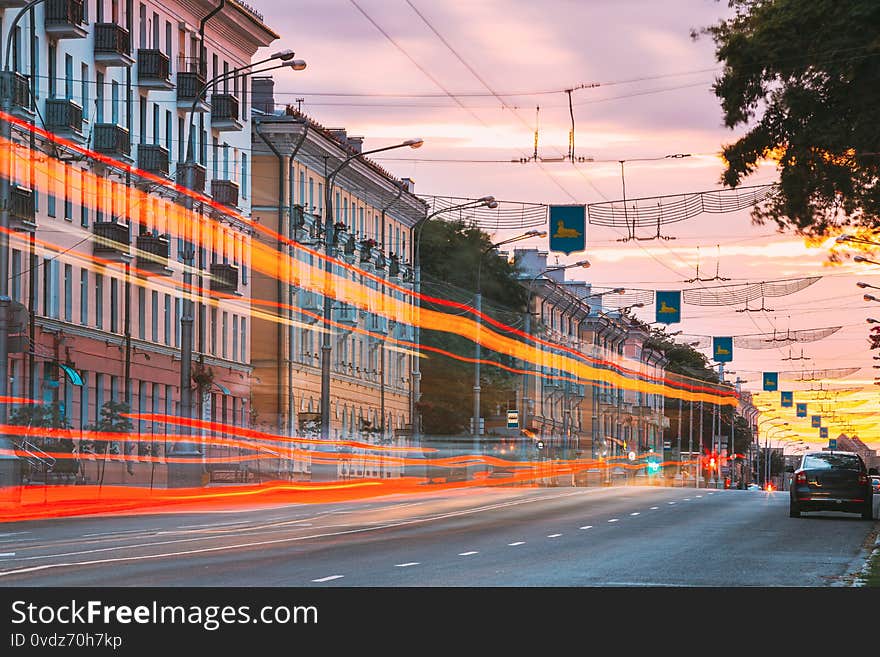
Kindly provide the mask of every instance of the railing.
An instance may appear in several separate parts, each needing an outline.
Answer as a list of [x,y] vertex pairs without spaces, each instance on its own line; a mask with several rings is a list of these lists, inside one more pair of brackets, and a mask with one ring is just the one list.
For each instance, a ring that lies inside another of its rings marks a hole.
[[[206,169],[203,165],[193,162],[178,165],[177,170],[177,184],[189,188],[193,191],[204,193],[206,185]],[[193,172],[192,181],[192,187],[188,187],[187,172],[191,167]]]
[[210,287],[212,291],[231,294],[237,291],[239,280],[239,271],[238,267],[227,263],[212,263],[210,267],[211,280]]
[[139,252],[138,257],[151,256],[147,258],[150,262],[164,261],[167,262],[170,256],[170,241],[167,237],[148,234],[138,235],[136,242],[136,246]]
[[130,51],[130,34],[126,29],[114,23],[96,23],[94,27],[95,29],[95,54],[105,54],[128,55]]
[[169,151],[160,145],[150,144],[140,144],[138,147],[138,168],[151,173],[167,176],[169,173]]
[[103,124],[95,124],[94,131],[93,147],[95,151],[110,155],[129,157],[131,152],[131,145],[130,134],[128,130],[115,124]]
[[30,105],[30,95],[28,78],[22,74],[15,71],[2,71],[0,74],[0,92],[4,96],[11,99],[13,108],[29,109]]
[[156,81],[164,83],[170,83],[170,60],[161,50],[155,49],[139,49],[137,53],[138,71],[138,77],[140,82],[149,81]]
[[72,131],[78,134],[82,133],[83,112],[81,107],[73,101],[68,99],[56,99],[47,99],[45,108],[46,114],[46,123],[49,128],[55,131],[64,130]]
[[96,237],[95,244],[95,249],[99,251],[119,251],[126,252],[130,243],[129,226],[113,221],[106,221],[93,223],[93,230]]
[[194,71],[185,71],[179,70],[177,74],[177,98],[179,102],[192,104],[195,99],[197,94],[200,94],[199,101],[206,102],[207,95],[205,87],[206,83],[205,77]]
[[46,0],[45,5],[45,22],[47,27],[51,27],[57,25],[73,25],[78,26],[83,23],[84,11],[84,7],[83,0]]
[[218,180],[216,179],[211,181],[211,196],[215,202],[231,207],[235,207],[238,205],[239,193],[239,186],[235,181],[227,180]]
[[240,117],[239,112],[239,104],[238,100],[234,95],[228,94],[212,94],[211,99],[211,111],[212,121],[238,121]]

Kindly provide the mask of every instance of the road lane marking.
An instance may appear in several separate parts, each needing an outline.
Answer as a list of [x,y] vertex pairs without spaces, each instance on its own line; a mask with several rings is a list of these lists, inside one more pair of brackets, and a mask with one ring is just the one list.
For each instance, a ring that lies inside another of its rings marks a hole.
[[[468,509],[453,511],[430,517],[398,521],[375,527],[365,527],[356,529],[322,533],[305,536],[298,536],[175,551],[161,552],[152,554],[66,562],[53,563],[10,570],[0,571],[0,578],[7,576],[61,568],[91,566],[101,564],[154,560],[210,553],[304,541],[401,527],[490,511],[531,503],[541,502],[585,493],[572,491],[571,493],[550,494],[537,497],[525,497]],[[213,536],[170,540],[132,545],[107,547],[65,553],[19,557],[16,561],[28,561],[43,559],[76,556],[128,549],[156,547],[164,545],[219,539]]]
[[518,542],[509,543],[508,546],[517,546],[521,545],[525,543],[524,541],[516,541]]
[[671,501],[667,503],[670,505],[673,505],[677,503],[673,501]]
[[403,568],[408,567],[419,565],[420,562],[406,562],[408,563],[395,564],[395,567],[399,567]]
[[0,553],[0,557],[8,557],[15,556],[16,553],[14,552],[9,552],[7,553]]
[[629,515],[633,516],[637,516],[641,514],[638,512],[634,512]]
[[559,537],[563,534],[559,533],[555,533],[555,534],[548,535],[547,538],[554,538]]
[[582,526],[578,529],[584,530],[592,528],[592,525],[585,525],[587,526]]
[[222,527],[234,525],[245,524],[253,521],[249,520],[244,520],[242,521],[237,521],[221,523],[212,523],[196,525],[192,525],[178,526],[178,529],[205,528],[218,527]]
[[322,583],[325,582],[345,577],[342,575],[332,575],[326,577],[317,579],[313,579],[312,582]]
[[683,501],[690,501],[690,498],[683,498]]
[[695,497],[700,498],[704,497],[701,495],[696,495]]
[[478,554],[478,551],[466,551],[468,552],[459,553],[458,556],[468,556]]
[[650,507],[650,510],[657,510],[660,508],[656,506],[652,506],[654,507]]
[[615,518],[613,519],[609,519],[608,522],[610,523],[614,522],[618,522],[619,519]]
[[0,533],[0,537],[5,537],[24,534],[28,534],[32,532],[28,531],[21,531],[19,532],[12,532]]

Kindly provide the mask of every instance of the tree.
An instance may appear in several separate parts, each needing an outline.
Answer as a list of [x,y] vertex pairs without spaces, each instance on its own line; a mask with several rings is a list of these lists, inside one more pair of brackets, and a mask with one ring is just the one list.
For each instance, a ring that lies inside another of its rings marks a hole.
[[[508,324],[521,318],[525,308],[526,291],[518,282],[516,265],[492,253],[491,237],[479,229],[461,222],[430,220],[423,226],[420,247],[422,292],[472,305],[476,289],[477,269],[481,259],[480,287],[484,298],[483,312]],[[422,397],[418,405],[426,434],[448,435],[468,432],[473,406],[474,367],[472,362],[455,359],[432,350],[425,350],[421,363],[422,381],[421,385]],[[484,363],[481,367],[481,417],[495,415],[495,409],[514,398],[519,376]],[[422,330],[422,344],[470,359],[474,356],[474,342],[461,336],[439,331]],[[481,353],[482,359],[514,365],[510,357],[492,352],[484,348]],[[444,312],[461,312],[438,304],[422,301],[423,307]]]
[[727,165],[721,180],[732,188],[741,184],[767,157],[777,160],[779,172],[779,192],[755,208],[752,215],[755,223],[775,222],[781,229],[792,229],[799,234],[820,237],[837,232],[845,226],[872,229],[880,227],[880,131],[876,130],[880,120],[880,4],[875,0],[811,0],[729,0],[735,16],[700,30],[715,39],[717,59],[725,68],[713,87],[722,104],[725,125],[731,129],[752,124],[746,134],[722,149]]

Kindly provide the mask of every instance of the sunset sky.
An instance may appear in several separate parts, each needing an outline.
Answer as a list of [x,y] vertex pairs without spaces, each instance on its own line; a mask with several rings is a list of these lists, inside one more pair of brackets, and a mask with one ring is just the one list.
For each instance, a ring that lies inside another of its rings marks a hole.
[[[290,48],[309,63],[306,70],[276,76],[276,104],[302,102],[302,110],[327,127],[345,127],[350,135],[364,135],[365,150],[420,136],[426,143],[419,151],[391,151],[376,159],[396,175],[414,178],[417,193],[469,197],[491,194],[500,200],[535,203],[591,203],[621,199],[621,159],[628,199],[720,189],[720,148],[740,135],[723,127],[720,105],[710,87],[720,71],[710,37],[691,38],[691,33],[730,13],[726,3],[709,0],[609,0],[524,2],[520,0],[431,1],[425,0],[300,0],[295,3],[253,2],[282,38],[269,49]],[[743,389],[759,391],[760,372],[860,367],[853,376],[824,382],[830,386],[864,384],[860,413],[877,409],[866,317],[880,317],[880,304],[862,299],[856,280],[880,285],[879,268],[853,262],[829,267],[827,244],[810,246],[795,235],[779,233],[774,226],[753,226],[747,212],[700,217],[670,226],[663,232],[676,240],[618,242],[624,232],[598,227],[589,228],[587,252],[560,257],[560,263],[589,258],[593,267],[569,273],[598,285],[654,289],[684,289],[701,284],[683,282],[696,276],[697,262],[703,278],[719,275],[733,279],[703,286],[816,276],[822,280],[791,296],[764,300],[774,312],[736,312],[742,305],[724,308],[684,305],[681,323],[668,328],[695,335],[737,335],[840,326],[840,331],[821,341],[764,350],[736,349],[729,379],[744,378]],[[566,154],[570,122],[566,89],[573,89],[576,154],[593,162],[509,163],[509,159],[531,156],[537,119],[539,127],[538,155],[549,159]],[[749,186],[776,181],[775,166],[769,162],[746,182]],[[880,448],[880,429],[874,427],[858,432],[864,440]],[[783,374],[779,389],[807,389],[811,384],[787,382]],[[802,434],[819,445],[817,431],[806,424]],[[653,306],[638,312],[643,320],[654,321]],[[802,354],[812,360],[782,360]],[[691,154],[685,158],[664,158],[671,154]]]

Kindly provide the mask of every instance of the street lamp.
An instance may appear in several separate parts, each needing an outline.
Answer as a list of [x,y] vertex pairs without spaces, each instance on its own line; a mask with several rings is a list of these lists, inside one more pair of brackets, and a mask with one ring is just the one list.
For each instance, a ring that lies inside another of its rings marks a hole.
[[[551,272],[562,271],[576,267],[589,268],[591,265],[588,260],[582,260],[577,262],[565,265],[558,265],[544,269],[534,276],[529,282],[527,288],[527,297],[525,321],[524,326],[526,335],[531,335],[531,303],[535,282],[540,278]],[[522,426],[528,427],[528,418],[527,414],[530,383],[530,373],[531,369],[524,358],[524,368],[528,372],[523,376],[522,408]]]
[[872,318],[866,318],[866,322],[869,323],[880,323],[880,320],[879,320]]
[[866,294],[862,296],[865,301],[871,301],[880,302],[880,299],[874,296],[869,294]]
[[[185,220],[182,233],[183,287],[181,322],[180,409],[181,418],[192,417],[192,379],[194,306],[193,300],[192,279],[195,262],[196,245],[188,229],[194,224]],[[193,207],[193,195],[196,185],[196,139],[193,122],[196,106],[207,90],[220,82],[234,77],[242,72],[267,63],[281,61],[271,67],[251,72],[262,73],[283,68],[302,70],[307,66],[303,60],[293,60],[294,52],[288,49],[274,53],[263,60],[245,65],[217,75],[202,85],[195,97],[186,119],[187,160],[182,164],[184,175],[183,185],[188,191],[183,198],[184,207],[190,211]],[[175,485],[192,485],[199,474],[190,463],[176,461],[168,466],[178,472],[169,475]],[[198,458],[201,454],[196,443],[184,440],[173,444],[172,452],[176,458]],[[183,434],[190,435],[191,429],[187,424],[180,428]],[[203,293],[199,285],[199,294]]]
[[861,282],[857,282],[856,285],[860,288],[864,289],[865,288],[870,288],[880,290],[880,287],[868,284],[869,283]]
[[853,258],[854,262],[862,262],[870,264],[879,265],[880,265],[880,262],[877,262],[873,260],[871,260],[862,256],[856,256]]
[[520,235],[490,244],[481,251],[478,259],[475,302],[475,318],[476,324],[475,339],[474,388],[473,386],[474,410],[472,428],[475,436],[482,435],[480,407],[480,367],[481,351],[480,336],[482,299],[481,288],[481,273],[483,261],[487,253],[500,246],[536,237],[542,238],[546,236],[546,231],[531,230]]
[[875,241],[846,234],[839,236],[834,240],[838,243],[848,243],[846,242],[854,243],[878,246],[880,246],[880,242]]
[[404,147],[419,148],[425,142],[419,138],[412,138],[396,144],[352,154],[342,160],[338,166],[328,173],[326,169],[328,158],[324,159],[325,170],[324,175],[325,196],[324,211],[325,288],[323,292],[323,334],[321,352],[321,395],[320,399],[321,417],[321,439],[327,441],[330,437],[330,374],[331,328],[332,299],[327,288],[333,269],[333,259],[331,255],[335,234],[332,206],[332,195],[334,180],[341,170],[353,161],[368,155]]

